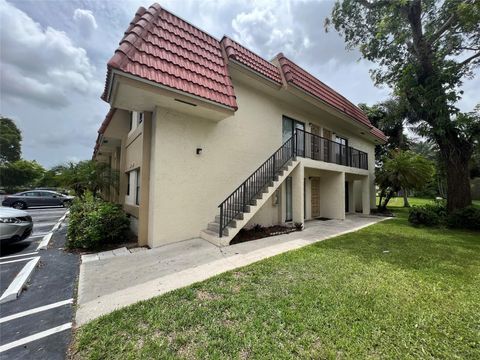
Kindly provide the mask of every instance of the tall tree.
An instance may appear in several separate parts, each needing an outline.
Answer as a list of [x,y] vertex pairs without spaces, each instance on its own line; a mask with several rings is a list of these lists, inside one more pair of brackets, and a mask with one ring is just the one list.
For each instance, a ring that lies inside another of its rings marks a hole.
[[332,21],[336,30],[342,34],[349,48],[358,48],[366,59],[377,62],[379,67],[372,71],[372,77],[377,84],[387,84],[394,88],[396,93],[408,100],[410,109],[421,132],[437,143],[447,174],[447,206],[449,211],[471,205],[471,199],[468,164],[474,148],[474,141],[480,131],[480,125],[471,117],[465,118],[455,106],[462,93],[461,86],[464,79],[473,76],[473,70],[480,65],[480,2],[473,0],[460,1],[456,0],[435,1],[431,0],[344,0],[335,2],[331,20],[327,18],[326,27]]
[[0,116],[0,163],[13,162],[20,160],[21,154],[21,145],[22,137],[20,131],[12,120],[6,117]]
[[36,181],[42,177],[45,171],[43,167],[34,160],[32,161],[22,159],[17,161],[0,164],[0,186],[5,187],[8,189],[12,189],[18,187],[32,187],[36,185]]
[[388,138],[386,145],[376,145],[376,159],[380,160],[391,150],[397,149],[406,150],[409,148],[410,142],[405,132],[406,122],[409,115],[407,106],[399,97],[393,97],[384,101],[376,103],[372,107],[365,104],[359,104],[359,106],[365,113],[373,125],[383,131]]

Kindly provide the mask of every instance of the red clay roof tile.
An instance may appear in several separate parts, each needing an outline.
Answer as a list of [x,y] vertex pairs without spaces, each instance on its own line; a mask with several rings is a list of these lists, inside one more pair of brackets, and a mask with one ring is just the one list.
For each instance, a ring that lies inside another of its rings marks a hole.
[[372,126],[368,118],[360,109],[345,98],[309,73],[297,65],[280,53],[277,57],[287,82],[297,87],[315,97],[338,109],[342,112],[370,127]]
[[236,110],[237,105],[233,87],[223,55],[222,48],[228,60],[234,60],[279,85],[283,84],[282,73],[286,82],[319,99],[370,128],[370,133],[385,142],[386,136],[379,130],[373,127],[365,114],[348,100],[281,54],[276,57],[280,65],[279,67],[247,49],[225,35],[221,42],[204,32],[162,8],[158,4],[154,4],[147,9],[140,7],[131,22],[114,55],[108,63],[107,79],[102,99],[107,100],[112,69],[116,69],[189,94],[209,100]]
[[[214,38],[165,10],[157,4],[153,4],[149,9],[139,8],[117,50],[108,63],[107,84],[110,80],[112,69],[116,69],[174,89],[182,91],[220,104],[236,110],[237,106],[232,84],[223,57],[220,42]],[[107,86],[101,98],[106,99],[108,90]]]
[[221,43],[225,50],[227,57],[240,63],[248,67],[252,70],[266,77],[281,86],[282,81],[279,69],[277,66],[249,50],[228,37],[224,36]]

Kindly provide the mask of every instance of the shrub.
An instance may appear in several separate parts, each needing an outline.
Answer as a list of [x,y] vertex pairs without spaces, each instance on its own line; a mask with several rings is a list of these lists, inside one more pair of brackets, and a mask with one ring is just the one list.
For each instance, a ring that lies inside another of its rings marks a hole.
[[126,215],[120,207],[121,206],[88,196],[81,200],[76,198],[70,208],[69,223],[67,234],[67,248],[96,249],[105,244],[120,242],[126,239],[129,226],[129,221]]
[[437,202],[434,204],[428,204],[421,206],[415,206],[410,209],[409,215],[408,219],[411,224],[418,225],[435,226],[443,223],[446,216],[446,208],[443,202]]
[[303,223],[299,222],[295,222],[294,225],[296,230],[298,231],[302,231],[303,229]]
[[480,230],[480,209],[474,207],[474,206],[470,206],[465,208],[457,210],[448,215],[447,220],[447,226],[454,228],[462,228],[476,230]]

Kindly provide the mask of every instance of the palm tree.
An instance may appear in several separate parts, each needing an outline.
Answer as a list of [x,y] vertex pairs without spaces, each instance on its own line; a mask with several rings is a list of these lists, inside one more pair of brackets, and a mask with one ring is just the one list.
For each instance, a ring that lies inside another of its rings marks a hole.
[[70,162],[66,165],[60,166],[56,168],[63,185],[72,189],[78,197],[83,198],[86,191],[90,191],[95,198],[102,190],[108,189],[111,187],[117,188],[119,181],[119,175],[118,171],[112,170],[107,163],[106,163],[88,160],[75,163]]
[[434,172],[433,164],[423,156],[410,151],[392,150],[387,156],[383,158],[382,167],[377,169],[376,179],[381,191],[379,205],[379,210],[385,211],[389,201],[399,190],[403,190],[404,196],[404,206],[409,207],[407,195],[407,191],[421,188],[431,180]]

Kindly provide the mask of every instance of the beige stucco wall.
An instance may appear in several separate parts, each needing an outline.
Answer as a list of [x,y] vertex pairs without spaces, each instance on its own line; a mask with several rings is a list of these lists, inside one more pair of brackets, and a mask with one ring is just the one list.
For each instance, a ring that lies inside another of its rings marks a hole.
[[[328,124],[328,128],[335,131],[335,122],[340,123],[333,115],[318,111],[316,115],[266,94],[263,90],[250,86],[253,80],[246,77],[238,76],[233,79],[239,109],[234,115],[217,122],[157,106],[153,115],[152,130],[152,151],[150,165],[150,194],[148,234],[149,246],[155,246],[199,236],[199,232],[207,226],[218,212],[218,205],[282,144],[282,114],[304,122],[309,131],[309,123]],[[259,223],[270,225],[284,219],[284,187],[282,187],[278,206],[272,206],[272,199],[266,203],[249,224]],[[369,153],[370,173],[373,174],[374,144],[359,138],[346,128],[337,131],[342,135],[349,138],[350,145]],[[339,185],[346,176],[342,173],[329,180],[336,193],[329,193],[332,198],[341,196],[341,200],[331,203],[340,204],[331,213],[342,219],[340,208],[344,207],[343,199],[344,185]],[[294,189],[303,196],[303,182]],[[303,210],[297,207],[296,218],[303,217]],[[196,155],[196,148],[202,148],[202,154]],[[307,195],[309,190],[307,181]]]

